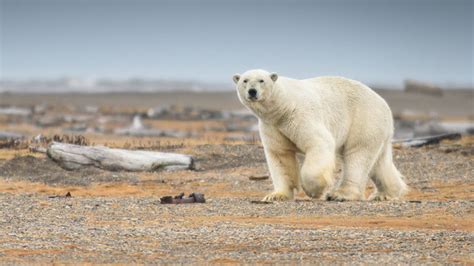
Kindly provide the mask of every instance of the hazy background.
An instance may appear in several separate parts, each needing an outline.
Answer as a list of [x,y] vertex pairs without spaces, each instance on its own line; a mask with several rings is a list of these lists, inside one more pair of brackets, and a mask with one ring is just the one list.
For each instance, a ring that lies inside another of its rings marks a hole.
[[263,68],[296,78],[305,78],[320,75],[342,75],[373,84],[401,88],[404,79],[409,78],[432,82],[438,85],[473,87],[473,0],[433,0],[309,1],[208,1],[86,0],[0,0],[0,78],[4,80],[56,79],[64,76],[90,80],[100,78],[124,80],[134,78],[180,80],[189,80],[230,85],[232,74],[254,68]]

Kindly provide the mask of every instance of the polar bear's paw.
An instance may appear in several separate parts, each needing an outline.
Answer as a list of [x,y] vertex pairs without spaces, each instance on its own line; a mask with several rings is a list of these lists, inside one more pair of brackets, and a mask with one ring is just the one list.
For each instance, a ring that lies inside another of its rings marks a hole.
[[397,197],[393,197],[385,193],[381,192],[375,192],[377,193],[373,193],[369,198],[369,200],[376,201],[384,201],[395,200],[399,198]]
[[262,200],[263,201],[283,201],[290,200],[291,198],[291,196],[286,193],[280,192],[273,192],[265,196]]
[[340,189],[340,188],[326,195],[326,199],[329,201],[338,201],[342,202],[343,201],[347,201],[362,200],[362,198],[361,194],[348,189]]

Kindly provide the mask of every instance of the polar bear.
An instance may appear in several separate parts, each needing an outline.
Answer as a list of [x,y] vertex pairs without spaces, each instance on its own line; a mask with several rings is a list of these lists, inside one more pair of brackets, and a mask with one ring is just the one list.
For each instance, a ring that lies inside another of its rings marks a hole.
[[[293,199],[295,190],[301,187],[309,197],[318,198],[324,194],[329,186],[334,188],[326,194],[326,199],[335,201],[360,200],[365,199],[365,189],[370,176],[377,189],[370,198],[374,200],[388,200],[400,198],[408,189],[392,160],[392,147],[391,142],[394,130],[391,110],[385,101],[371,89],[360,82],[341,77],[321,77],[299,80],[279,76],[275,73],[270,73],[264,70],[250,70],[241,75],[237,74],[233,76],[240,101],[257,116],[259,123],[259,130],[268,166],[275,191],[264,197],[263,201],[276,201]],[[343,162],[343,179],[333,187],[336,158],[341,158]],[[303,153],[305,158],[300,169],[295,153]]]

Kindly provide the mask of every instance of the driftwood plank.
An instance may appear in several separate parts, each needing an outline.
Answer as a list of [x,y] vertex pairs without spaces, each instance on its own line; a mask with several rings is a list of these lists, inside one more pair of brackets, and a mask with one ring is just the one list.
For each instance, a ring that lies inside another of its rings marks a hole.
[[47,155],[62,167],[68,170],[73,170],[88,166],[92,166],[111,171],[146,171],[169,170],[190,169],[194,168],[193,158],[187,155],[172,153],[167,153],[148,151],[136,151],[121,149],[113,149],[101,146],[81,146],[77,145],[53,142],[47,149]]
[[424,137],[416,138],[401,140],[394,140],[393,143],[396,144],[406,147],[421,147],[427,145],[436,144],[442,141],[443,140],[454,140],[462,138],[461,134],[457,133],[450,133],[448,134],[444,134],[433,136]]

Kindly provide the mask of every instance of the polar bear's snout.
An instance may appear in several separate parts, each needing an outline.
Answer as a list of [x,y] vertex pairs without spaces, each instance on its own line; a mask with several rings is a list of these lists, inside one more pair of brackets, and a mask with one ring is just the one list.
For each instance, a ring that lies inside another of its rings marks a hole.
[[250,88],[248,91],[248,99],[251,100],[257,100],[258,98],[258,93],[257,89],[253,88]]

